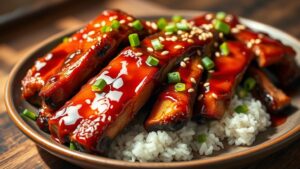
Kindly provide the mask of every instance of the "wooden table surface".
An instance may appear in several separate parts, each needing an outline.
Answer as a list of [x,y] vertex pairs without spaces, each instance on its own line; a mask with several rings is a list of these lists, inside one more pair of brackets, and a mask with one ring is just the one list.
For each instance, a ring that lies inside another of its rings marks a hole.
[[[15,25],[10,25],[0,29],[0,168],[54,168],[58,169],[63,168],[79,168],[69,163],[59,159],[40,149],[30,140],[18,130],[9,118],[6,112],[3,99],[4,91],[4,86],[11,69],[14,65],[23,55],[40,42],[48,37],[64,30],[72,28],[82,24],[95,17],[102,9],[109,8],[119,8],[135,15],[144,14],[147,12],[153,13],[165,10],[168,8],[175,9],[207,10],[210,11],[226,11],[235,13],[244,17],[263,22],[281,29],[300,39],[300,21],[299,17],[300,5],[300,0],[275,0],[271,1],[263,0],[228,0],[224,1],[218,0],[192,0],[186,1],[180,0],[166,1],[162,0],[142,1],[125,1],[119,0],[101,1],[91,0],[86,2],[81,1],[76,1],[76,3],[66,3],[58,7],[52,8],[33,16],[21,20]],[[264,159],[244,167],[246,169],[295,169],[300,168],[300,140],[297,140],[284,149],[275,153]]]

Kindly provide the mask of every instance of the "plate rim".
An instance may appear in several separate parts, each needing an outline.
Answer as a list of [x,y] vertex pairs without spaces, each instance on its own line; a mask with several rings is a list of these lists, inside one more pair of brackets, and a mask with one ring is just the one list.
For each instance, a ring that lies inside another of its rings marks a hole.
[[[245,150],[228,154],[216,156],[208,158],[203,158],[187,161],[163,162],[129,162],[91,154],[70,150],[65,146],[55,143],[41,135],[28,125],[26,121],[21,117],[13,104],[12,89],[13,89],[12,84],[20,69],[28,59],[32,58],[36,52],[44,48],[55,40],[73,32],[77,30],[82,26],[66,30],[51,36],[23,55],[22,59],[14,66],[10,73],[4,89],[5,93],[4,97],[6,109],[9,116],[17,127],[28,137],[41,147],[48,152],[65,160],[73,162],[81,166],[83,162],[85,166],[103,165],[109,167],[117,167],[122,168],[126,167],[137,168],[171,168],[194,167],[202,167],[214,164],[223,164],[248,158],[255,155],[262,155],[264,152],[269,151],[269,153],[265,153],[265,156],[291,142],[300,136],[300,123],[292,129],[278,137],[274,139],[269,140]],[[292,41],[300,48],[300,41],[289,34],[274,27],[252,20],[240,17],[242,21],[270,28],[273,31],[279,32],[283,35],[290,41]],[[204,12],[204,11],[181,10],[181,11],[176,10],[176,14],[181,14],[184,16],[195,16]],[[163,15],[172,15],[175,13],[170,10],[168,12],[151,15],[140,15],[140,17],[155,17]]]

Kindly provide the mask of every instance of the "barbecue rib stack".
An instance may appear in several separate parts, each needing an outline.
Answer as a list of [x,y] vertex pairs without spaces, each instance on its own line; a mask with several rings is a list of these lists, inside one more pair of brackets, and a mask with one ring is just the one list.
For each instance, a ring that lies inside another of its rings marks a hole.
[[[139,111],[152,96],[154,103],[144,123],[145,129],[149,131],[156,130],[177,130],[181,128],[191,119],[200,122],[222,118],[232,98],[236,93],[241,97],[251,94],[265,104],[270,113],[279,112],[290,104],[291,99],[280,89],[275,86],[265,71],[268,70],[274,74],[281,86],[285,88],[293,83],[299,76],[299,69],[295,61],[295,51],[291,48],[263,33],[255,32],[239,22],[236,16],[223,13],[214,14],[210,13],[187,20],[183,19],[178,16],[169,21],[162,18],[156,22],[139,20],[123,12],[116,10],[106,10],[83,28],[71,36],[67,38],[50,52],[37,60],[22,81],[22,96],[31,103],[39,106],[40,110],[37,122],[42,130],[50,132],[54,139],[63,144],[75,144],[77,149],[88,152],[102,154],[107,152],[109,143],[128,125]],[[246,89],[238,87],[241,83],[248,84]]]

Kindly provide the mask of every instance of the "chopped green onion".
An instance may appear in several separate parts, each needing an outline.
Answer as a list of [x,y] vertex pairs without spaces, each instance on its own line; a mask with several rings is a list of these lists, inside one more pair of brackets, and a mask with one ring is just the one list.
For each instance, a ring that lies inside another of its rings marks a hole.
[[139,21],[141,20],[134,20],[136,21],[132,22],[132,26],[137,30],[142,30],[143,28],[143,26],[141,22]]
[[27,109],[25,109],[21,114],[21,116],[25,117],[30,118],[30,119],[35,121],[37,119],[37,115],[33,112],[32,112]]
[[207,138],[207,135],[205,134],[200,134],[198,137],[198,141],[199,143],[203,143],[206,142]]
[[168,83],[177,83],[181,81],[181,78],[179,72],[170,72],[172,73],[168,73]]
[[132,47],[136,47],[140,45],[140,42],[139,37],[137,33],[132,33],[134,34],[130,34],[128,37],[130,44]]
[[246,89],[242,88],[238,88],[238,92],[237,90],[238,93],[237,93],[240,98],[244,98],[248,96],[248,91]]
[[254,78],[250,77],[246,79],[244,83],[244,88],[249,91],[250,91],[254,88],[256,84],[256,80]]
[[156,50],[162,50],[164,46],[163,43],[162,45],[159,39],[154,39],[150,41],[152,42],[151,43],[155,51]]
[[227,56],[229,54],[229,50],[228,46],[226,42],[223,42],[220,46],[220,50],[222,55]]
[[214,66],[215,66],[213,61],[208,57],[204,57],[203,59],[202,57],[202,62],[204,67],[205,67],[206,70],[210,70],[214,68]]
[[219,20],[216,20],[214,23],[214,27],[217,31],[222,32],[226,34],[228,34],[230,31],[230,26],[227,24]]
[[150,55],[150,57],[149,55],[146,61],[147,64],[151,66],[157,66],[159,62],[160,61],[156,58]]
[[67,43],[69,40],[69,38],[68,37],[64,37],[63,39],[63,43]]
[[248,111],[249,110],[247,105],[243,104],[238,106],[233,110],[237,113],[247,113]]
[[114,29],[118,29],[120,26],[120,22],[117,20],[113,20],[111,24],[111,28]]
[[70,142],[69,149],[72,150],[76,150],[77,149],[75,144],[72,142]]
[[176,83],[175,86],[175,91],[179,92],[187,90],[186,89],[186,87],[184,83]]
[[178,15],[174,15],[172,18],[172,21],[175,22],[180,22],[183,18],[183,17]]
[[168,24],[166,19],[165,18],[161,18],[157,21],[157,25],[160,30],[163,30],[167,25]]
[[226,17],[226,13],[224,12],[217,12],[216,14],[216,18],[220,20],[222,20]]
[[106,25],[102,27],[101,30],[102,33],[106,33],[112,31],[112,28],[109,26]]
[[97,92],[102,91],[107,84],[105,80],[103,79],[98,79],[92,86],[92,91],[96,91]]
[[177,29],[187,31],[185,30],[189,30],[189,27],[187,23],[176,23],[176,25]]
[[165,31],[168,32],[175,33],[173,32],[177,31],[176,25],[172,23],[170,25],[169,23],[166,27],[165,25]]

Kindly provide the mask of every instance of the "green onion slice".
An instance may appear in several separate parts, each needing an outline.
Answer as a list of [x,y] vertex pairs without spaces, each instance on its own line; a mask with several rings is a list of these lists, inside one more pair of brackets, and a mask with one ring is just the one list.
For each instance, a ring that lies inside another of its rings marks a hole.
[[92,91],[96,91],[97,92],[102,91],[107,84],[105,80],[103,79],[98,79],[92,86]]
[[186,89],[186,85],[183,83],[176,83],[174,87],[175,87],[175,91],[179,92],[187,90]]
[[150,41],[152,42],[151,43],[155,51],[156,50],[162,50],[164,46],[163,43],[162,45],[159,39],[154,39]]
[[226,13],[224,12],[217,12],[216,14],[216,18],[220,20],[221,20],[225,19],[226,15]]
[[183,17],[179,15],[175,15],[172,17],[172,21],[175,22],[180,22],[183,18]]
[[106,26],[101,27],[101,32],[103,33],[107,33],[113,30],[112,29],[110,26],[104,25]]
[[197,139],[199,143],[203,143],[206,142],[207,138],[207,135],[205,134],[201,134],[197,137],[199,138]]
[[75,144],[72,142],[70,142],[69,149],[72,150],[76,150],[77,149]]
[[30,111],[27,109],[25,109],[21,114],[21,116],[26,117],[32,120],[36,121],[37,117],[38,117],[35,113]]
[[248,91],[246,89],[242,88],[238,88],[238,89],[237,93],[240,98],[244,98],[248,96]]
[[244,88],[249,91],[250,91],[254,88],[256,84],[256,80],[254,78],[250,77],[246,79],[244,83]]
[[226,34],[228,34],[230,31],[230,26],[227,24],[219,20],[216,20],[214,23],[214,27],[217,31],[222,32]]
[[169,73],[168,74],[168,83],[177,83],[181,81],[181,78],[179,72],[171,72]]
[[65,43],[69,42],[69,38],[68,37],[64,37],[63,39],[63,43]]
[[214,68],[215,65],[213,61],[208,57],[204,57],[203,59],[202,57],[202,62],[204,67],[205,67],[206,70],[210,70]]
[[161,18],[157,21],[157,25],[160,30],[162,30],[166,27],[168,23],[166,19],[165,18]]
[[142,30],[143,28],[143,26],[141,22],[139,21],[141,20],[134,20],[136,21],[132,22],[133,29],[134,28],[137,30]]
[[183,31],[189,30],[189,27],[187,23],[176,23],[176,26],[178,30],[185,30]]
[[247,113],[249,110],[247,105],[243,104],[238,106],[233,110],[237,113]]
[[150,57],[149,55],[146,61],[146,63],[150,66],[157,66],[159,62],[160,61],[156,58],[150,55]]
[[165,27],[165,31],[168,32],[175,33],[173,32],[177,31],[177,28],[175,24],[173,23],[171,23],[166,26]]
[[222,55],[227,56],[229,54],[229,50],[228,46],[226,42],[223,42],[220,46],[220,50]]
[[140,42],[139,37],[137,33],[132,33],[134,34],[130,34],[128,37],[130,44],[132,47],[136,47],[140,45]]
[[113,20],[111,24],[111,28],[117,30],[120,26],[120,22],[117,20]]

